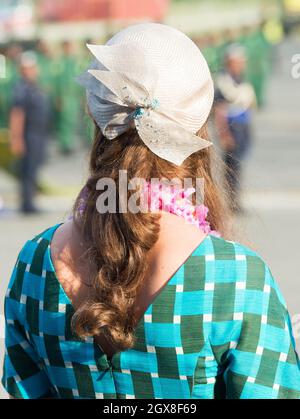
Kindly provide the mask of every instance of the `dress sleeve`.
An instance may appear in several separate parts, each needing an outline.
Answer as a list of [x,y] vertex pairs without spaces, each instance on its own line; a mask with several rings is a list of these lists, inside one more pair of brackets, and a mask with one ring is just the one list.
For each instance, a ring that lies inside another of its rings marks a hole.
[[26,296],[22,294],[22,287],[25,264],[19,259],[18,259],[9,284],[5,299],[5,351],[2,384],[10,396],[20,399],[28,399],[49,398],[53,397],[51,384],[36,352],[25,326],[26,300]]
[[231,347],[227,359],[227,363],[224,373],[224,379],[226,387],[226,397],[230,399],[300,399],[300,366],[298,356],[296,352],[295,345],[290,318],[285,301],[269,268],[262,259],[253,258],[248,262],[247,271],[247,280],[245,288],[240,285],[236,297],[236,304],[244,307],[242,313],[236,314],[236,318],[240,320],[241,325],[238,336],[231,338]]

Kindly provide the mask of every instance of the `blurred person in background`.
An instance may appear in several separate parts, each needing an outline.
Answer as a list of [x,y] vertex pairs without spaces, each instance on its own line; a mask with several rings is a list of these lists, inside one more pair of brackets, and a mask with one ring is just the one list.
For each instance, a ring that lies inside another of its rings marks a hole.
[[220,58],[221,34],[216,32],[207,34],[203,37],[200,44],[198,44],[202,52],[208,63],[210,70],[213,75],[217,74],[221,69],[222,64]]
[[35,53],[36,51],[37,56],[39,71],[39,83],[42,88],[46,93],[49,98],[51,107],[51,117],[52,115],[51,124],[51,129],[54,129],[55,119],[55,82],[58,72],[56,63],[50,47],[48,43],[41,39],[39,39],[36,44]]
[[[5,127],[5,101],[3,93],[4,87],[6,83],[6,49],[4,45],[0,45],[0,92],[1,90],[0,99],[0,129]],[[4,66],[5,68],[2,67]]]
[[[92,140],[94,132],[94,125],[91,119],[87,110],[86,101],[86,94],[83,90],[80,93],[80,105],[79,126],[79,130],[78,132],[81,140],[84,147],[90,147]],[[97,41],[93,42],[93,40],[87,37],[82,44],[82,50],[78,62],[79,67],[79,71],[81,72],[85,71],[88,67],[90,63],[90,56],[86,47],[88,45],[96,44]]]
[[9,114],[10,109],[11,93],[14,86],[18,77],[18,60],[22,52],[22,48],[19,44],[15,43],[10,43],[3,47],[3,54],[6,60],[5,67],[5,78],[0,78],[0,92],[1,90],[0,99],[0,128],[8,128]]
[[233,212],[242,212],[243,210],[239,201],[240,189],[240,181],[242,165],[242,161],[246,156],[249,150],[251,143],[251,109],[256,105],[256,99],[254,89],[245,79],[245,75],[247,63],[245,51],[239,44],[232,44],[227,49],[225,53],[224,70],[216,79],[215,112],[215,123],[221,147],[224,153],[224,158],[227,170],[225,175],[232,192],[231,203]]
[[20,58],[20,79],[15,86],[12,95],[12,102],[10,116],[10,126],[11,148],[14,155],[20,159],[21,205],[21,211],[26,214],[33,214],[39,212],[34,203],[34,199],[37,185],[38,170],[43,162],[45,154],[47,139],[49,133],[50,111],[49,100],[47,96],[40,87],[38,83],[39,72],[37,56],[33,51],[23,52]]
[[223,71],[224,70],[225,62],[225,57],[230,46],[232,46],[235,42],[236,44],[237,37],[239,33],[239,29],[236,29],[230,28],[223,30],[221,33],[221,39],[218,46],[219,66],[219,71]]
[[[1,52],[4,58],[4,63],[5,67],[4,72],[5,77],[0,77],[0,167],[6,170],[12,170],[11,163],[11,156],[8,137],[9,114],[10,110],[11,92],[18,76],[18,60],[23,48],[18,43],[10,42],[10,43],[2,45]],[[0,212],[3,213],[5,208],[4,200],[0,195]]]
[[80,113],[80,105],[82,93],[74,81],[79,72],[79,62],[75,52],[74,44],[70,41],[64,41],[62,45],[62,54],[57,63],[56,90],[56,100],[58,139],[61,152],[66,155],[70,154],[73,152],[78,131],[78,120]]
[[264,32],[264,23],[251,27],[244,27],[238,41],[245,49],[248,60],[247,61],[246,76],[247,80],[251,83],[255,91],[258,107],[263,107],[265,100],[265,88],[267,81],[267,77],[271,70],[270,65],[271,49],[271,45],[267,39]]
[[[5,47],[2,45],[0,45],[0,89],[1,93],[4,85],[5,75],[5,60],[6,62],[5,55]],[[3,137],[2,131],[4,127],[4,102],[2,94],[0,94],[0,154],[2,151],[2,135]],[[0,196],[0,213],[2,212],[4,205],[4,201],[1,195]],[[1,167],[1,157],[0,159],[0,169]]]

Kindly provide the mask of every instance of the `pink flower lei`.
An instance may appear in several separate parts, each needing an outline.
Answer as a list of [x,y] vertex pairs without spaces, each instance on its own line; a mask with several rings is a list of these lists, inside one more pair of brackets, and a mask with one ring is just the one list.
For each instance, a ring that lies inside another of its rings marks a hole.
[[[194,206],[190,198],[192,194],[196,191],[194,188],[182,189],[177,186],[166,186],[160,182],[156,182],[153,184],[150,182],[146,182],[142,191],[143,201],[143,205],[146,204],[147,208],[150,212],[159,212],[163,211],[182,217],[189,223],[195,226],[201,230],[206,234],[209,234],[217,237],[221,237],[221,235],[218,231],[212,230],[210,224],[207,220],[209,210],[204,204],[200,205]],[[82,214],[86,208],[87,192],[87,186],[81,192],[79,208],[78,209],[79,213]]]
[[194,188],[182,189],[174,185],[165,187],[162,183],[154,183],[154,185],[150,182],[146,182],[144,191],[146,202],[150,211],[153,212],[157,212],[164,211],[181,217],[185,219],[187,223],[194,225],[205,233],[220,237],[221,235],[219,232],[211,229],[210,224],[207,220],[209,210],[204,204],[200,205],[194,206],[190,199],[191,195],[197,191]]

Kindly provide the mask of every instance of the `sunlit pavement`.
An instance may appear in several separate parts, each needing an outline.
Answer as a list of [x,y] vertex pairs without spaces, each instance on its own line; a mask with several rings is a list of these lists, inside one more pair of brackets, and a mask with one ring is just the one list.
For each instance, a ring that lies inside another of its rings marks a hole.
[[[254,247],[269,265],[274,276],[278,281],[287,301],[293,321],[299,349],[300,347],[300,249],[299,245],[300,229],[299,217],[300,213],[300,140],[299,136],[300,124],[299,112],[300,100],[300,80],[294,80],[291,75],[291,59],[293,55],[300,52],[300,39],[293,38],[283,44],[276,55],[276,71],[272,76],[268,87],[266,107],[255,117],[255,144],[246,166],[244,180],[244,206],[247,212],[237,219],[241,241]],[[7,283],[19,250],[26,240],[50,226],[60,222],[66,218],[72,206],[73,201],[84,180],[87,169],[86,152],[64,159],[52,155],[47,167],[43,170],[43,179],[52,185],[58,186],[56,195],[42,198],[40,203],[45,212],[38,217],[22,217],[14,210],[8,209],[0,217],[0,275],[1,279],[0,296],[2,302]],[[4,198],[6,205],[15,209],[17,188],[14,181],[0,173],[0,193]],[[0,334],[3,338],[3,318],[0,316]],[[3,357],[3,339],[1,339],[0,357]],[[1,388],[0,397],[5,395]],[[2,304],[0,310],[3,314]]]

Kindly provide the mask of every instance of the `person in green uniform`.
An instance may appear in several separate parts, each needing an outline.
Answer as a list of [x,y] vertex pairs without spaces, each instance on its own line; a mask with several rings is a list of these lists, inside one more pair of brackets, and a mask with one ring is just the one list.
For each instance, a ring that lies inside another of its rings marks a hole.
[[213,75],[217,74],[220,70],[222,66],[221,59],[219,52],[220,44],[220,40],[218,34],[219,33],[210,33],[204,37],[203,44],[201,50],[208,63],[210,70],[212,74]]
[[11,43],[3,50],[5,58],[5,66],[6,64],[5,73],[5,78],[0,78],[0,88],[1,92],[0,99],[0,128],[8,128],[9,113],[10,109],[11,93],[14,85],[15,85],[18,78],[18,60],[22,50],[19,44]]
[[265,89],[266,83],[270,68],[269,65],[270,49],[270,45],[265,36],[261,26],[249,27],[244,28],[242,35],[239,40],[239,43],[244,46],[248,57],[247,78],[254,88],[256,94],[258,107],[262,107],[264,103]]
[[38,40],[36,46],[36,54],[40,71],[39,80],[40,84],[46,88],[50,92],[53,84],[52,81],[52,70],[51,66],[52,56],[50,49],[47,43],[42,40]]
[[48,97],[51,108],[52,119],[51,128],[54,129],[54,124],[53,119],[55,103],[55,80],[57,69],[55,64],[54,58],[48,44],[42,40],[38,40],[36,46],[36,53],[39,70],[39,84],[40,86]]
[[[0,45],[0,89],[1,93],[3,92],[4,86],[6,82],[6,49],[4,46]],[[1,94],[0,97],[0,129],[4,127],[4,100],[3,94]]]
[[[86,100],[86,95],[83,90],[80,95],[80,119],[79,134],[82,141],[83,145],[88,147],[91,145],[95,129],[94,125],[90,117],[87,109]],[[86,44],[87,45],[93,44],[93,41],[90,39],[86,39],[83,44],[84,48],[80,55],[78,64],[80,69],[80,73],[86,70],[91,62],[90,56],[87,52]]]
[[81,93],[79,87],[74,80],[79,71],[78,61],[74,49],[73,43],[69,41],[64,41],[62,45],[62,54],[58,62],[58,74],[56,78],[56,105],[58,113],[58,140],[61,151],[65,154],[70,154],[74,149],[78,128],[78,119],[80,112],[80,99]]
[[19,78],[19,72],[18,70],[19,60],[22,50],[21,46],[18,43],[12,42],[2,48],[2,53],[4,57],[5,67],[5,77],[0,78],[0,167],[14,176],[16,175],[15,160],[11,152],[9,144],[9,117],[12,98],[12,93]]

